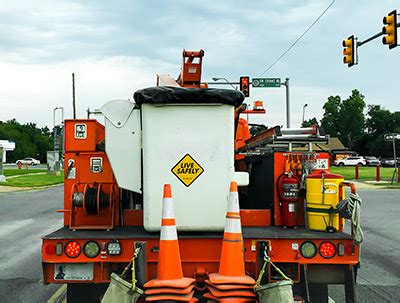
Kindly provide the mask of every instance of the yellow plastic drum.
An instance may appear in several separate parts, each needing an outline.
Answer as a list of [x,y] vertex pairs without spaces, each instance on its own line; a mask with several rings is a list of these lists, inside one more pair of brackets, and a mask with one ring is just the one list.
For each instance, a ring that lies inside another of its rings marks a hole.
[[340,197],[344,199],[344,191],[342,187],[341,191],[342,191],[341,195],[339,194],[340,184],[345,181],[343,176],[336,174],[332,174],[326,171],[319,172],[321,173],[308,175],[306,179],[306,204],[307,224],[307,228],[311,230],[326,231],[335,231],[339,230],[339,215],[335,211],[336,207],[339,202]]

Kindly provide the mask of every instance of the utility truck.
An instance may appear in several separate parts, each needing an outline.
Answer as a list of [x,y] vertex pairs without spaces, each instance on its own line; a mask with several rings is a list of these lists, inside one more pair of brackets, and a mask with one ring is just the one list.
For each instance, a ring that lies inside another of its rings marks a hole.
[[[203,51],[183,51],[183,69],[176,81],[168,75],[157,75],[156,86],[134,92],[134,102],[127,100],[111,100],[99,108],[105,119],[104,125],[94,119],[65,119],[64,206],[57,215],[62,215],[65,223],[57,230],[42,237],[42,262],[45,283],[67,284],[67,302],[99,302],[107,287],[112,273],[120,274],[133,257],[136,248],[141,248],[135,263],[137,286],[141,287],[157,276],[160,247],[160,233],[164,184],[170,184],[172,191],[183,276],[194,279],[194,297],[203,302],[210,273],[218,273],[221,260],[221,250],[230,183],[234,180],[238,187],[245,270],[247,275],[256,280],[266,256],[288,277],[294,282],[293,292],[299,302],[328,302],[328,284],[344,284],[346,302],[355,302],[356,271],[359,265],[359,247],[351,234],[344,232],[344,220],[335,207],[344,198],[345,188],[349,186],[355,192],[354,185],[344,181],[342,176],[329,173],[330,159],[328,152],[312,150],[315,144],[329,142],[329,137],[318,127],[284,129],[279,126],[267,129],[251,138],[248,123],[240,114],[259,113],[262,109],[259,101],[252,110],[243,105],[244,96],[240,91],[210,88],[208,84],[201,82]],[[264,284],[281,280],[280,274],[269,263],[260,283]]]

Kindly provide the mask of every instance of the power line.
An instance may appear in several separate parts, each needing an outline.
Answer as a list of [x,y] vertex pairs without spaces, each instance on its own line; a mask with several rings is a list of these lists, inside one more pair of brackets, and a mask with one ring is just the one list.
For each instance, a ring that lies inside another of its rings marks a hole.
[[283,53],[265,70],[258,76],[260,77],[266,73],[268,71],[277,63],[294,47],[308,32],[322,17],[330,8],[333,4],[334,4],[335,0],[333,0],[329,5],[319,16],[303,33],[302,35],[298,37],[294,43]]

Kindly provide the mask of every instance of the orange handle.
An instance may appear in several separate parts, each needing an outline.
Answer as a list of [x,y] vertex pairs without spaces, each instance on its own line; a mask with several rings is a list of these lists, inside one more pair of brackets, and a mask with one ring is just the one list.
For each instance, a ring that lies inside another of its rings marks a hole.
[[350,187],[351,193],[356,194],[356,187],[354,183],[345,181],[346,182],[341,182],[339,186],[339,200],[340,202],[343,198],[342,194],[342,190],[344,186]]

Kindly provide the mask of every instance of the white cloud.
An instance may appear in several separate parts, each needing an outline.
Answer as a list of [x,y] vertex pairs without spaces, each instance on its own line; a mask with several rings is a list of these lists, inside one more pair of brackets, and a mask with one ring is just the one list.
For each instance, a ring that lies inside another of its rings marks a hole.
[[[176,77],[179,72],[182,49],[204,49],[206,53],[203,66],[203,80],[207,81],[216,76],[222,76],[237,82],[240,75],[258,76],[267,67],[302,33],[329,4],[331,0],[317,1],[271,0],[247,2],[206,0],[201,2],[175,1],[115,1],[111,2],[87,1],[0,1],[0,40],[0,101],[3,107],[0,112],[0,121],[15,117],[22,122],[34,121],[41,125],[52,124],[52,108],[63,105],[70,117],[71,111],[71,73],[75,71],[77,80],[77,99],[79,116],[85,116],[86,107],[98,108],[107,100],[120,97],[130,99],[135,90],[155,83],[155,74],[168,73]],[[399,68],[398,48],[390,51],[378,41],[373,42],[359,49],[360,64],[350,69],[341,64],[342,54],[341,40],[351,34],[364,38],[379,31],[383,15],[392,10],[396,2],[389,0],[376,1],[366,0],[361,7],[358,1],[337,1],[328,12],[291,52],[264,76],[269,77],[291,78],[292,125],[300,125],[302,105],[307,103],[306,118],[321,117],[323,104],[328,96],[338,94],[347,97],[353,88],[358,88],[366,97],[367,103],[380,103],[390,110],[400,110],[400,104],[396,98],[397,72]],[[285,124],[284,88],[276,90],[251,90],[252,97],[265,100],[268,112],[266,117],[251,117],[264,120],[267,125]]]
[[58,64],[45,65],[10,63],[0,63],[2,83],[0,90],[0,102],[2,106],[0,113],[0,120],[6,120],[14,118],[21,122],[35,122],[41,126],[47,125],[52,127],[52,112],[55,107],[64,106],[67,118],[72,118],[72,80],[71,73],[75,72],[76,82],[77,117],[85,117],[87,107],[93,109],[98,108],[109,100],[117,98],[132,99],[133,92],[144,87],[156,85],[156,71],[165,70],[173,70],[177,67],[155,60],[148,60],[143,58],[127,57],[112,57],[104,60],[85,60],[71,61]]

